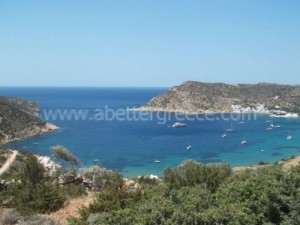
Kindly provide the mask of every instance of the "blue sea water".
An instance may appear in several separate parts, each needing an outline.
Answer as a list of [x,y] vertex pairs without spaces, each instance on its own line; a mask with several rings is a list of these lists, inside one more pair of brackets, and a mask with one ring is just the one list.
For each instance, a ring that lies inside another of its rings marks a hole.
[[[278,160],[299,154],[300,144],[300,118],[274,118],[273,123],[282,126],[271,131],[265,131],[268,126],[266,122],[270,117],[263,115],[251,115],[249,121],[246,116],[243,125],[237,121],[222,120],[220,114],[210,115],[209,121],[202,116],[191,121],[183,121],[188,125],[183,128],[172,128],[171,125],[176,121],[175,114],[168,114],[169,120],[163,124],[161,120],[165,114],[159,113],[153,113],[151,119],[132,120],[133,116],[142,116],[140,112],[129,112],[130,120],[104,120],[98,117],[98,110],[107,107],[114,110],[143,105],[153,97],[162,93],[168,89],[164,88],[7,88],[1,87],[0,95],[19,97],[36,101],[41,106],[41,117],[45,119],[44,111],[55,110],[90,110],[87,119],[51,119],[48,121],[60,127],[57,131],[28,139],[11,143],[6,146],[45,155],[50,155],[50,147],[56,145],[63,145],[72,151],[81,161],[82,165],[91,165],[95,159],[99,159],[103,166],[119,171],[124,175],[129,177],[144,174],[153,174],[162,175],[165,168],[169,166],[174,167],[186,159],[193,159],[204,163],[213,162],[221,162],[228,163],[233,166],[250,165],[256,164],[260,161],[274,162]],[[233,125],[234,131],[222,140],[221,136],[225,130]],[[247,140],[247,145],[240,145],[243,139]],[[186,145],[192,145],[192,150],[186,150]],[[292,140],[287,140],[287,135],[292,135]],[[242,115],[232,115],[236,118]],[[153,162],[160,159],[160,163]],[[225,115],[227,119],[230,115]]]

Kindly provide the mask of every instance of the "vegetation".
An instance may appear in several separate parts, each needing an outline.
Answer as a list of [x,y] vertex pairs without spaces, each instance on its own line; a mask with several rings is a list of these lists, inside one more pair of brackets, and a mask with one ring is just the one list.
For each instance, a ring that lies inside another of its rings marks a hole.
[[[83,169],[79,172],[89,179],[95,179],[103,189],[97,192],[96,200],[87,208],[81,209],[81,218],[69,218],[70,225],[109,225],[113,224],[122,225],[129,225],[133,224],[142,225],[218,225],[296,225],[300,224],[300,166],[296,167],[284,172],[279,165],[270,165],[253,170],[247,170],[234,173],[228,165],[216,164],[203,164],[192,161],[185,161],[175,169],[167,168],[164,173],[164,179],[153,179],[147,176],[137,179],[142,188],[129,191],[123,188],[124,181],[120,175],[97,167]],[[82,195],[85,191],[83,186],[75,183],[63,186],[58,185],[58,179],[46,175],[44,167],[38,162],[36,157],[28,154],[21,171],[14,171],[13,176],[15,182],[9,185],[7,190],[0,190],[0,204],[17,209],[6,212],[1,223],[13,224],[21,218],[21,224],[54,224],[53,222],[42,217],[32,215],[39,213],[48,213],[58,210],[68,198]],[[53,149],[56,155],[75,166],[78,161],[69,151],[59,146]]]
[[79,159],[75,156],[66,148],[62,146],[57,145],[50,148],[53,155],[55,157],[59,159],[63,160],[68,163],[71,167],[73,171],[75,171],[75,167],[79,165]]
[[211,225],[215,224],[242,225],[282,224],[287,225],[300,224],[300,166],[285,172],[278,166],[272,166],[256,170],[245,171],[233,174],[227,165],[204,165],[192,161],[188,161],[174,169],[165,169],[165,182],[151,182],[141,179],[144,191],[126,192],[118,190],[121,180],[118,178],[98,194],[98,198],[89,208],[82,210],[80,219],[70,219],[72,225],[109,224],[129,225],[134,224],[153,225],[157,224],[194,225]]
[[20,182],[16,182],[8,186],[7,190],[0,190],[0,203],[6,206],[11,208],[15,208],[23,215],[33,214],[38,213],[47,213],[55,211],[59,209],[64,203],[68,197],[72,197],[81,195],[86,192],[82,186],[78,186],[70,185],[62,187],[59,186],[56,178],[50,177],[45,176],[45,169],[37,160],[36,156],[30,155],[32,156],[27,157],[23,170],[18,174],[14,174],[13,177],[20,180]]
[[45,123],[41,121],[38,115],[39,108],[37,104],[33,102],[15,98],[0,96],[0,113],[1,117],[0,124],[0,143],[30,136],[34,134],[38,134],[41,129],[45,127]]

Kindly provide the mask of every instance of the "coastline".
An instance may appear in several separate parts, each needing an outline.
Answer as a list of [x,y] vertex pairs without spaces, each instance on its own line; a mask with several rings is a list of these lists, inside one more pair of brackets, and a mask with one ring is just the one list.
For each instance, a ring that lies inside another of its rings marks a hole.
[[244,110],[239,111],[235,110],[217,111],[199,111],[179,110],[169,109],[152,107],[146,106],[140,106],[142,107],[134,108],[130,108],[126,110],[131,111],[149,112],[153,112],[170,113],[189,115],[200,115],[227,114],[247,114],[247,113],[251,114],[255,114],[268,115],[272,117],[285,118],[300,118],[299,114],[291,112],[284,112],[287,114],[279,115],[273,114],[270,110],[266,110],[262,111],[258,110]]
[[[277,164],[281,166],[284,171],[286,171],[296,166],[300,166],[300,156],[296,156],[291,158],[290,159],[278,161],[278,163]],[[255,170],[272,166],[275,163],[270,163],[272,164],[260,165],[246,166],[242,166],[232,167],[232,171],[235,172],[241,172],[247,170]]]
[[53,124],[46,122],[44,126],[42,127],[38,127],[30,131],[30,132],[23,136],[22,137],[12,138],[4,137],[6,138],[0,141],[0,145],[4,145],[9,143],[11,142],[23,140],[28,138],[40,135],[47,133],[52,132],[59,129],[59,127]]

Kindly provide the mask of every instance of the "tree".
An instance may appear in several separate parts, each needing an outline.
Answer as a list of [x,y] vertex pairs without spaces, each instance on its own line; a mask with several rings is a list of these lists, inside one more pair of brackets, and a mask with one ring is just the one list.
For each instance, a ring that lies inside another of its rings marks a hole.
[[32,155],[27,158],[25,166],[23,173],[23,178],[26,184],[35,185],[41,182],[44,177],[45,172],[45,168],[40,164],[35,156]]
[[79,159],[75,156],[66,148],[62,146],[57,145],[50,148],[54,157],[61,159],[69,163],[72,168],[73,171],[75,171],[75,167],[79,165],[80,163]]

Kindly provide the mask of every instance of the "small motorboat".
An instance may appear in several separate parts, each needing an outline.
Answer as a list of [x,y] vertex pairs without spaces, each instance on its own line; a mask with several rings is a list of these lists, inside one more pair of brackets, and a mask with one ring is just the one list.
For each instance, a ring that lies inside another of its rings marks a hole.
[[241,143],[241,145],[244,145],[248,142],[246,140],[242,140]]
[[155,160],[154,163],[160,163],[160,160]]
[[187,150],[191,150],[192,148],[191,144],[190,146],[189,144],[186,148]]
[[177,122],[175,122],[172,126],[173,128],[184,127],[186,126],[186,124]]
[[291,140],[292,138],[291,134],[290,136],[289,134],[287,137],[287,140]]
[[224,134],[221,136],[223,139],[227,137],[227,134]]
[[235,130],[231,128],[228,129],[226,129],[226,132],[233,132]]
[[231,121],[231,127],[227,129],[226,128],[226,132],[233,132],[234,131],[233,124]]

